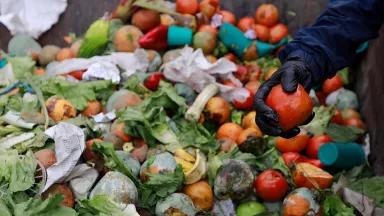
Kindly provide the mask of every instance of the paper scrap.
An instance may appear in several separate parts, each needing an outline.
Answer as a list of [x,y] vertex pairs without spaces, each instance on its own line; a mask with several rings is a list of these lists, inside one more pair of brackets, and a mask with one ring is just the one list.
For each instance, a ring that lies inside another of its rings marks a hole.
[[1,0],[0,3],[0,22],[4,24],[8,28],[12,35],[19,34],[26,34],[31,36],[37,39],[41,34],[50,29],[52,25],[56,23],[59,19],[60,14],[64,12],[67,6],[67,0]]
[[149,65],[149,61],[147,57],[147,52],[143,49],[136,49],[134,53],[122,52],[115,52],[110,55],[106,56],[96,56],[88,59],[84,58],[74,58],[65,60],[61,62],[57,62],[51,63],[47,66],[46,71],[49,76],[54,76],[63,74],[67,74],[73,71],[80,70],[86,70],[96,63],[105,64],[111,64],[116,66],[122,69],[121,78],[125,79],[138,71],[146,72]]
[[84,79],[82,80],[110,80],[113,82],[112,83],[116,84],[120,83],[120,72],[116,65],[113,64],[109,62],[97,62],[90,65],[90,66],[83,74],[82,78]]
[[45,134],[54,140],[55,144],[55,150],[57,162],[47,169],[47,180],[42,192],[46,190],[53,184],[57,182],[61,182],[65,180],[67,176],[69,176],[76,165],[85,147],[85,135],[82,129],[72,124],[62,122],[46,130]]
[[93,117],[94,121],[97,123],[105,123],[113,121],[117,117],[115,112],[113,111],[111,112],[109,112],[105,114],[104,113],[100,113],[94,116]]

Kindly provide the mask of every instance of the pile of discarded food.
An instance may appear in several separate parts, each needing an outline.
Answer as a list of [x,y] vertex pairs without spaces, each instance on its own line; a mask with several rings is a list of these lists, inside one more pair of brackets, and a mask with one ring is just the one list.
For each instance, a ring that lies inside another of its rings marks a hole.
[[[300,134],[290,139],[263,135],[255,121],[256,112],[252,110],[253,98],[259,86],[276,71],[280,63],[274,56],[289,39],[287,26],[279,22],[279,11],[272,4],[264,4],[257,8],[254,17],[245,17],[237,20],[233,14],[219,7],[219,0],[179,0],[175,2],[138,0],[121,2],[112,16],[96,20],[81,38],[71,34],[65,37],[69,47],[60,48],[52,45],[41,46],[29,36],[17,35],[9,42],[8,53],[2,53],[0,68],[0,116],[0,215],[61,215],[189,215],[275,215],[298,216],[310,215],[347,216],[360,212],[365,215],[380,211],[384,204],[383,178],[373,176],[366,161],[367,152],[363,149],[366,128],[357,110],[358,104],[355,93],[343,87],[348,84],[348,69],[343,70],[308,95],[300,86],[295,94],[285,94],[278,85],[268,96],[267,103],[278,112],[282,128],[297,126],[314,109],[316,118],[303,127]],[[297,109],[293,112],[288,105],[293,102]]]

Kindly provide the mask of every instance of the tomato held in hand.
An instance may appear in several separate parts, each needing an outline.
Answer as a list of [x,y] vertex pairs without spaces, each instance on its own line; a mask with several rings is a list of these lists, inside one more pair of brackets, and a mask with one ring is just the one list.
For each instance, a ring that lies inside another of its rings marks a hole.
[[272,202],[280,200],[284,197],[288,190],[288,184],[283,174],[276,170],[270,169],[263,171],[256,179],[254,183],[254,186],[256,190],[257,195],[262,199],[265,201]]
[[280,126],[285,131],[289,130],[304,123],[307,119],[311,116],[313,107],[312,100],[308,94],[305,90],[303,86],[299,85],[296,92],[290,93],[286,93],[282,88],[281,84],[277,85],[278,86],[273,87],[266,99],[266,104],[270,107],[277,112]]
[[321,146],[332,141],[331,137],[327,135],[320,135],[310,138],[307,146],[306,153],[308,157],[317,159],[318,157],[318,152]]
[[149,89],[153,91],[157,90],[158,87],[161,80],[165,79],[164,78],[163,74],[159,72],[157,72],[149,75],[144,82],[144,86]]
[[288,152],[300,152],[305,149],[308,143],[310,137],[303,131],[302,130],[299,134],[293,137],[288,139],[280,137],[276,138],[276,147],[279,151],[283,153]]

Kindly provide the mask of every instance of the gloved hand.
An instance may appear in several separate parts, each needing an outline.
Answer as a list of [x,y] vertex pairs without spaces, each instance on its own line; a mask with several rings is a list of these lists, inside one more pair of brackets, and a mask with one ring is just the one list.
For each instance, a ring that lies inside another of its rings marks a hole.
[[[295,92],[299,83],[300,85],[301,83],[307,92],[310,90],[312,82],[312,78],[310,70],[307,67],[302,59],[296,58],[290,58],[292,59],[287,59],[285,63],[273,74],[271,78],[263,83],[260,87],[255,96],[254,103],[254,107],[257,113],[256,122],[262,131],[266,134],[276,136],[281,136],[287,138],[289,138],[297,135],[301,130],[297,127],[292,129],[288,131],[283,131],[279,125],[277,113],[265,104],[265,100],[272,88],[273,87],[281,83],[284,91],[289,92]],[[310,123],[314,116],[314,112],[310,117],[304,124]]]

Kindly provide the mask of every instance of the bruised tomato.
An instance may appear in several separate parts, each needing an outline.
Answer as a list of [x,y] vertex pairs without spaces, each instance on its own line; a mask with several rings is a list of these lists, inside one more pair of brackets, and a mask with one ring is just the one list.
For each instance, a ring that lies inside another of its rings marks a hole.
[[304,123],[311,115],[313,106],[311,98],[305,90],[303,86],[298,85],[296,92],[290,93],[286,93],[282,88],[281,84],[280,84],[273,87],[266,99],[266,104],[270,107],[277,112],[281,128],[285,131],[289,130],[295,127]]
[[205,113],[207,118],[214,121],[220,124],[222,124],[228,120],[230,116],[230,105],[224,98],[217,96],[209,99],[205,107]]
[[284,197],[288,190],[288,184],[283,174],[276,170],[270,169],[263,171],[256,179],[254,183],[254,187],[258,196],[265,201],[272,202],[281,200]]
[[253,30],[254,30],[256,34],[256,38],[259,40],[267,42],[268,40],[269,42],[270,36],[270,29],[267,27],[263,25],[258,24],[254,24],[256,25],[253,25]]
[[67,74],[73,77],[78,80],[82,80],[84,78],[82,78],[84,71],[85,70],[75,70],[77,71],[73,71]]
[[214,34],[215,35],[219,34],[218,33],[218,30],[214,27],[211,25],[203,25],[199,27],[198,32],[209,32]]
[[273,26],[278,22],[279,18],[279,14],[278,10],[276,6],[272,4],[261,4],[257,9],[255,13],[255,17],[256,23],[264,25],[268,27],[272,27]]
[[300,152],[305,149],[307,145],[310,138],[304,131],[301,131],[299,134],[293,137],[288,139],[280,137],[276,138],[276,147],[279,151],[283,153],[288,152]]
[[248,17],[244,17],[240,19],[237,25],[237,26],[241,31],[245,32],[249,30],[250,29],[252,29],[252,25],[253,26],[255,22],[253,17],[246,16]]
[[342,113],[339,111],[341,110],[335,109],[335,111],[331,119],[331,122],[338,124],[343,124],[343,120]]
[[344,125],[353,127],[360,128],[360,129],[365,130],[366,128],[366,127],[364,123],[361,119],[357,118],[349,118],[351,119],[344,120]]
[[321,146],[332,141],[331,137],[327,135],[317,135],[319,136],[314,136],[311,138],[310,138],[307,146],[306,153],[308,157],[317,159],[318,157],[318,152]]
[[223,16],[222,20],[223,22],[227,22],[231,24],[235,25],[236,21],[236,19],[235,15],[231,12],[224,10],[222,10],[218,13]]
[[248,89],[244,88],[239,88],[234,91],[234,96],[232,101],[233,105],[236,109],[247,110],[252,108],[253,104],[253,97],[254,95]]
[[252,81],[248,82],[245,86],[245,88],[249,90],[253,95],[255,95],[260,86],[261,85],[259,81]]
[[288,31],[288,27],[285,25],[280,23],[274,26],[270,29],[270,37],[269,42],[273,44],[277,43],[287,36],[289,32]]
[[322,86],[322,88],[323,92],[327,95],[343,87],[343,81],[340,75],[336,74],[335,76],[329,79],[325,80]]
[[157,90],[158,87],[160,83],[160,81],[164,79],[164,77],[162,73],[158,72],[154,73],[153,73],[146,78],[144,82],[144,86],[149,89],[153,91]]
[[249,73],[247,67],[246,67],[243,65],[237,65],[237,69],[234,74],[235,77],[243,83],[245,83],[249,81]]
[[199,6],[197,0],[176,0],[176,11],[183,14],[195,14],[198,10]]

